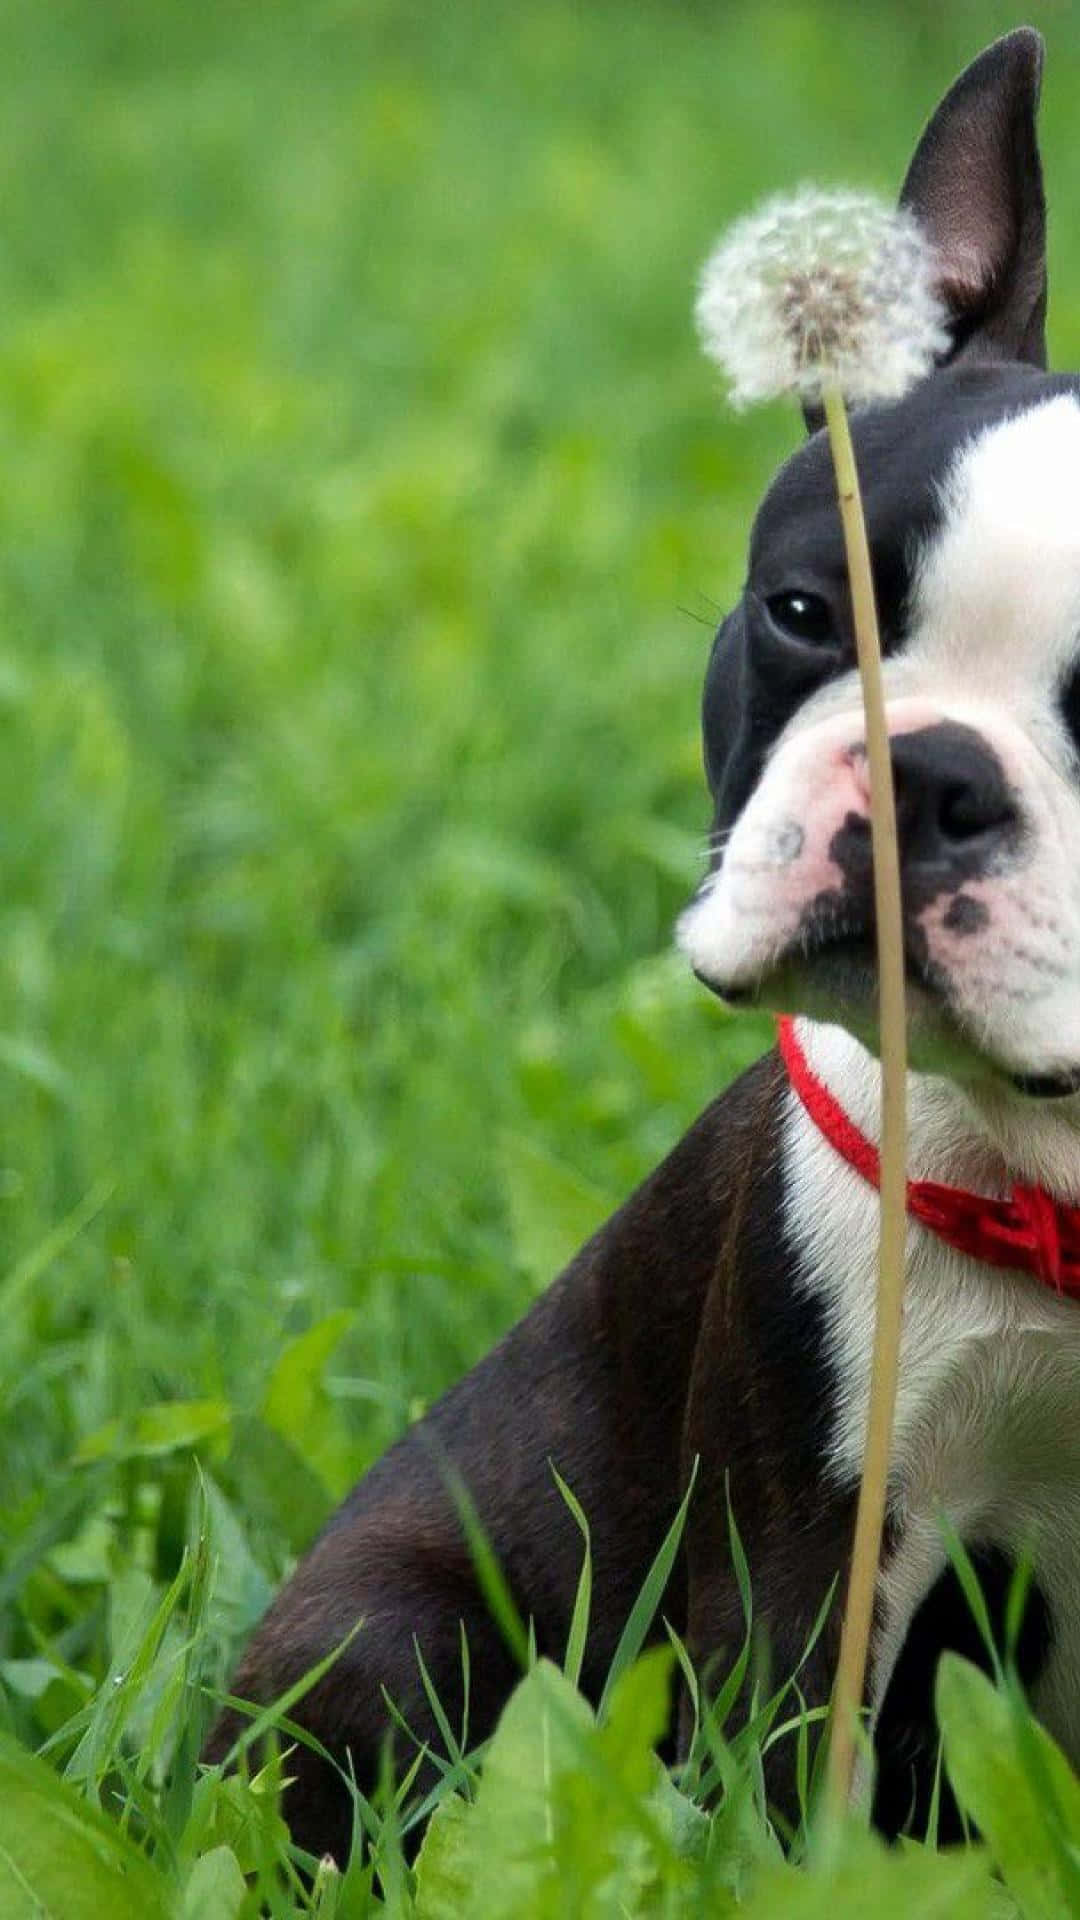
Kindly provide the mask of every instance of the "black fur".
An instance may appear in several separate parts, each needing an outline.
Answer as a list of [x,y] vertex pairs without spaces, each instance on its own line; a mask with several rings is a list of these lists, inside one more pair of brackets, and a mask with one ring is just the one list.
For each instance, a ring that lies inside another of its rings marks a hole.
[[[878,1767],[873,1806],[874,1820],[885,1832],[921,1835],[926,1832],[938,1763],[938,1742],[932,1709],[934,1680],[941,1651],[947,1647],[989,1671],[990,1657],[955,1571],[950,1567],[936,1582],[914,1616],[876,1721]],[[980,1585],[993,1638],[999,1653],[1005,1652],[1007,1600],[1018,1569],[999,1548],[974,1545],[968,1555]],[[1045,1597],[1036,1584],[1028,1589],[1016,1648],[1010,1650],[1019,1676],[1029,1687],[1038,1677],[1051,1644],[1052,1624]],[[963,1838],[963,1823],[946,1776],[941,1777],[938,1822],[938,1842],[948,1844]]]

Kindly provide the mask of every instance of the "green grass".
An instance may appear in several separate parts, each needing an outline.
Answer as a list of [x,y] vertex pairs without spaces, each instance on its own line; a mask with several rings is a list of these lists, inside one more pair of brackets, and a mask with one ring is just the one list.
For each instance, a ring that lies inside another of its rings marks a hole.
[[[1002,6],[532,5],[265,0],[258,6],[6,1],[0,8],[0,821],[0,1774],[0,1912],[38,1912],[3,1852],[41,1816],[58,1833],[32,1871],[69,1873],[52,1912],[111,1912],[239,1913],[236,1862],[280,1913],[302,1910],[268,1794],[194,1783],[198,1706],[285,1568],[356,1474],[517,1316],[587,1230],[644,1174],[767,1034],[708,1005],[669,953],[671,922],[698,874],[706,818],[695,717],[711,623],[738,586],[752,505],[796,431],[784,410],[735,423],[724,415],[688,324],[694,274],[717,227],[765,190],[809,175],[896,186],[920,123],[957,67],[1013,14]],[[649,1802],[647,1700],[616,1783],[569,1743],[567,1835],[626,1818],[655,1869],[619,1852],[619,1908],[570,1836],[584,1911],[683,1911],[706,1830],[710,1881],[770,1912],[816,1913],[824,1879],[753,1892],[775,1851],[754,1801],[750,1751],[712,1828]],[[1053,220],[1053,337],[1061,362],[1080,356],[1080,161],[1071,114],[1080,81],[1080,25],[1049,5],[1035,8],[1051,39],[1045,129]],[[495,1850],[497,1774],[445,1845]],[[857,1854],[835,1866],[841,1880],[939,1871]],[[382,1896],[405,1912],[414,1893],[388,1839]],[[364,1912],[360,1881],[321,1893],[325,1912]],[[421,1895],[421,1916],[469,1910],[449,1896]],[[538,1692],[521,1709],[528,1735],[549,1710]]]

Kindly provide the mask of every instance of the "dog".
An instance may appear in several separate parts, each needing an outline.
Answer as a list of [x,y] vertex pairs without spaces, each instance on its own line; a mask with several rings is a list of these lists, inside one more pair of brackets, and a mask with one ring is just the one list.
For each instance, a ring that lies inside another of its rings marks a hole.
[[[678,930],[689,963],[714,992],[784,1011],[783,1043],[717,1100],[503,1341],[367,1474],[305,1557],[259,1627],[232,1683],[238,1695],[269,1703],[347,1639],[338,1658],[293,1713],[366,1789],[391,1731],[384,1689],[418,1738],[442,1750],[415,1647],[452,1723],[461,1725],[463,1628],[471,1648],[470,1738],[489,1733],[519,1671],[482,1597],[447,1469],[462,1481],[540,1652],[562,1657],[580,1568],[581,1537],[550,1470],[556,1466],[591,1520],[594,1605],[581,1685],[596,1700],[631,1605],[698,1465],[686,1526],[660,1608],[703,1672],[726,1673],[745,1633],[727,1506],[739,1529],[776,1675],[794,1671],[809,1703],[828,1701],[839,1640],[839,1601],[807,1654],[815,1618],[848,1569],[867,1406],[877,1247],[875,976],[864,727],[834,481],[824,435],[815,432],[783,467],[756,515],[744,594],[715,637],[703,698],[704,760],[714,807],[714,862]],[[941,1648],[982,1651],[943,1538],[942,1511],[966,1547],[999,1630],[1018,1565],[1031,1576],[1015,1657],[1039,1715],[1080,1762],[1080,1419],[1080,1069],[1080,377],[1045,371],[1045,215],[1036,127],[1043,43],[1025,28],[990,46],[951,87],[920,139],[900,196],[934,244],[952,342],[940,365],[905,399],[854,414],[877,592],[900,837],[912,1068],[908,1087],[911,1202],[900,1386],[868,1686],[876,1753],[873,1818],[890,1835],[926,1821],[937,1759],[931,1685]],[[297,1745],[284,1806],[295,1839],[314,1854],[349,1852],[350,1796],[326,1761]],[[795,1743],[776,1742],[766,1759],[772,1804],[796,1817]],[[206,1751],[219,1760],[245,1722],[226,1712]]]

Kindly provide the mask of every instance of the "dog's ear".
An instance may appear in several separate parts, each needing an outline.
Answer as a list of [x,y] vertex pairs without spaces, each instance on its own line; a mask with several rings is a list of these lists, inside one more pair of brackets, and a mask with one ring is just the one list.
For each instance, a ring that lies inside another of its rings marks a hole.
[[[939,365],[1018,361],[1046,367],[1045,319],[1046,299],[1045,205],[1036,126],[1044,47],[1039,32],[1023,26],[992,43],[956,80],[928,122],[913,156],[899,202],[916,215],[941,260],[939,289],[949,314],[951,345]],[[811,434],[824,424],[820,406],[803,405],[804,420]]]
[[931,118],[917,146],[899,200],[916,215],[937,250],[941,265],[940,289],[950,314],[953,345],[945,364],[1016,360],[1046,367],[1045,322],[1046,295],[1045,208],[1036,124],[1043,55],[1042,36],[1025,26],[994,42],[960,75]]

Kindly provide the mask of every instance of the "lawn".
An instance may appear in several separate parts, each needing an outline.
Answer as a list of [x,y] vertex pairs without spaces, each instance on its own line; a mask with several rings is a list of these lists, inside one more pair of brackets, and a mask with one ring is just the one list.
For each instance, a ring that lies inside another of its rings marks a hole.
[[[700,1107],[769,1042],[762,1022],[724,1015],[686,975],[671,950],[671,923],[701,873],[707,810],[699,764],[698,699],[711,628],[737,588],[754,500],[798,428],[783,407],[735,421],[725,413],[689,322],[695,274],[717,229],[763,192],[808,176],[895,189],[918,129],[953,74],[1014,12],[994,3],[856,7],[406,0],[5,0],[0,6],[0,1914],[283,1914],[308,1910],[309,1894],[288,1880],[270,1792],[193,1786],[198,1730],[213,1686],[288,1565],[352,1481],[534,1298],[578,1243],[678,1138]],[[881,1913],[1015,1911],[988,1886],[983,1855],[882,1861],[850,1837],[830,1878],[779,1866],[753,1799],[751,1750],[712,1830],[683,1799],[660,1814],[647,1757],[656,1672],[628,1679],[619,1806],[638,1795],[644,1818],[609,1884],[589,1852],[598,1823],[617,1825],[584,1727],[550,1675],[526,1693],[512,1737],[526,1742],[551,1711],[569,1749],[566,1861],[597,1874],[577,1904],[549,1884],[516,1894],[505,1912],[857,1912],[879,1875]],[[1033,9],[1049,38],[1044,140],[1051,198],[1052,343],[1061,364],[1080,356],[1080,24],[1061,5]],[[1063,1775],[1054,1798],[1068,1841],[1032,1817],[1023,1863],[995,1845],[1022,1912],[1078,1910],[1068,1904],[1080,1787]],[[495,1860],[514,1800],[459,1830],[455,1812],[416,1913],[496,1913],[508,1895],[453,1892],[453,1849]],[[319,1912],[415,1911],[391,1833],[381,1874],[322,1883]],[[1037,1740],[1007,1688],[964,1708],[1001,1751]]]

